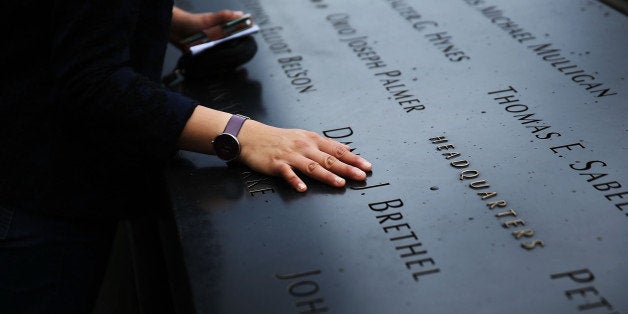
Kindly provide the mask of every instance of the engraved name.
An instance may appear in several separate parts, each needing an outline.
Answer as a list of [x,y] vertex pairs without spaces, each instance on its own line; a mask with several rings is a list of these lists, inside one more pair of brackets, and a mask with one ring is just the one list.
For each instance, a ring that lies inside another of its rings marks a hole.
[[308,77],[308,70],[303,68],[301,64],[303,58],[300,56],[294,56],[290,57],[284,58],[279,58],[278,61],[287,78],[290,80],[290,84],[294,86],[299,93],[304,93],[316,91],[316,89],[312,83],[312,79]]
[[[302,64],[304,60],[302,56],[296,56],[282,57],[277,60],[282,70],[292,86],[300,93],[306,93],[315,91],[316,89],[310,77],[308,77],[308,71]],[[263,40],[267,43],[270,50],[275,54],[290,54],[292,51],[284,40],[281,35],[283,28],[280,26],[276,26],[259,29]]]
[[260,33],[262,38],[267,44],[269,49],[275,54],[287,54],[292,53],[292,51],[281,35],[282,30],[283,32],[283,27],[279,26],[275,26],[271,27],[265,27],[260,29]]
[[351,152],[357,155],[361,155],[357,152],[355,152],[356,148],[352,146],[353,142],[351,141],[347,141],[346,138],[351,137],[354,133],[353,129],[349,126],[350,127],[345,127],[333,129],[325,130],[323,131],[323,135],[328,138],[333,139],[343,144],[351,146],[350,151]]
[[[598,180],[609,175],[608,173],[600,172],[598,170],[588,171],[595,167],[595,169],[608,166],[606,162],[598,160],[585,161],[587,162],[576,161],[568,166],[572,169],[582,173],[578,174],[588,179],[586,181],[591,183],[591,185],[596,191],[603,192],[619,189],[623,188],[622,184],[615,180],[611,181],[606,181],[609,179]],[[612,202],[617,201],[614,206],[621,211],[624,211],[624,207],[628,210],[628,201],[622,202],[615,199],[628,199],[628,190],[624,190],[616,193],[605,194],[603,195],[607,200]],[[628,211],[626,211],[625,216],[628,217]]]
[[301,55],[283,56],[287,54],[293,54],[293,51],[285,40],[282,35],[284,28],[281,26],[272,26],[271,21],[268,15],[264,10],[263,6],[258,1],[252,0],[248,0],[243,3],[245,7],[254,17],[255,23],[260,26],[260,34],[262,39],[267,45],[269,50],[276,55],[283,55],[277,60],[285,76],[298,93],[309,93],[317,90],[308,74],[309,71],[303,66],[304,59]]
[[494,5],[487,5],[485,0],[464,0],[469,6],[474,7],[493,23],[506,32],[520,43],[526,42],[527,48],[531,50],[539,56],[541,60],[550,63],[557,71],[570,78],[571,81],[582,87],[587,91],[597,97],[603,97],[617,95],[617,92],[606,87],[604,83],[600,82],[591,72],[583,70],[576,64],[562,54],[561,49],[553,47],[554,43],[540,42],[533,42],[538,39],[531,33],[527,31],[517,23],[510,18],[504,15],[503,11]]
[[373,75],[380,80],[383,88],[392,96],[388,98],[393,100],[407,113],[424,110],[426,108],[410,89],[409,84],[404,81],[401,70],[384,70],[388,68],[387,64],[384,60],[368,41],[368,36],[361,36],[357,35],[357,29],[350,24],[350,15],[343,13],[335,13],[327,16],[327,21],[331,23],[333,27],[341,38],[340,41],[347,44],[358,59],[362,61],[369,70],[377,69],[377,73]]
[[497,90],[488,92],[487,94],[492,96],[494,100],[498,101],[498,105],[504,105],[504,110],[514,114],[513,117],[517,118],[536,138],[546,140],[561,136],[560,132],[554,132],[551,125],[544,121],[535,113],[529,113],[529,106],[523,103],[518,99],[516,93],[519,93],[514,87],[510,86],[506,89]]
[[[566,298],[571,301],[577,302],[576,308],[580,311],[585,311],[605,308],[609,310],[613,310],[613,307],[609,301],[601,295],[597,288],[593,284],[596,276],[588,269],[584,268],[584,269],[575,270],[561,273],[550,274],[551,280],[556,280],[561,284],[568,284],[570,289],[565,290],[564,293]],[[618,313],[617,311],[612,314]]]
[[[553,129],[551,125],[544,121],[535,113],[529,113],[529,106],[519,100],[518,90],[512,86],[508,86],[508,88],[491,91],[487,93],[497,101],[499,105],[503,105],[505,110],[510,113],[514,113],[513,117],[515,117],[538,139],[549,140],[561,137],[561,133]],[[609,201],[614,202],[614,206],[622,212],[624,211],[624,207],[628,210],[628,201],[621,201],[628,198],[628,192],[620,182],[615,179],[608,180],[609,173],[606,171],[600,172],[599,168],[607,167],[607,162],[600,160],[591,160],[583,162],[577,160],[569,164],[570,169],[580,172],[579,175],[586,179],[596,191],[606,193],[610,191],[615,192],[602,195]],[[562,157],[571,151],[586,149],[585,145],[579,142],[564,145],[560,145],[549,147],[555,157]],[[624,214],[628,218],[628,211]]]
[[439,26],[438,22],[424,19],[418,11],[404,0],[383,0],[389,3],[392,8],[403,18],[408,22],[412,24],[413,29],[422,33],[427,28],[435,31],[424,36],[431,44],[441,51],[444,56],[451,62],[458,62],[468,60],[471,58],[453,42],[453,36],[446,31],[442,30],[436,30]]
[[[407,269],[411,271],[411,276],[417,283],[422,276],[439,273],[440,269],[434,266],[437,264],[434,258],[428,256],[428,251],[423,249],[423,244],[419,242],[419,238],[409,223],[406,222],[404,215],[399,208],[403,207],[405,203],[400,199],[387,200],[389,201],[369,203],[368,206],[371,211],[377,213],[375,217],[383,232],[391,237],[387,239],[393,243],[395,250],[399,252],[399,256]],[[354,134],[351,127],[345,127],[323,131],[325,136],[337,140],[344,140],[347,145],[351,144],[350,137]],[[350,190],[359,191],[388,186],[391,184],[387,182],[368,186],[351,186]]]
[[[375,217],[381,227],[383,232],[389,236],[389,240],[394,246],[395,250],[399,253],[399,257],[404,263],[406,268],[411,271],[412,278],[418,283],[421,276],[439,273],[440,269],[435,266],[436,262],[433,258],[428,256],[428,251],[424,249],[422,242],[418,242],[419,238],[409,223],[405,219],[403,214],[399,208],[403,207],[405,203],[400,199],[395,199],[379,202],[369,203],[368,206],[370,210],[377,213]],[[391,185],[388,183],[356,188],[350,188],[356,190],[362,190]]]
[[294,305],[300,313],[313,313],[328,312],[329,308],[325,305],[323,297],[319,294],[320,287],[313,277],[321,274],[321,270],[315,270],[299,273],[287,274],[283,275],[279,274],[274,275],[276,278],[281,280],[290,282],[287,287],[288,293],[298,300],[294,302]]

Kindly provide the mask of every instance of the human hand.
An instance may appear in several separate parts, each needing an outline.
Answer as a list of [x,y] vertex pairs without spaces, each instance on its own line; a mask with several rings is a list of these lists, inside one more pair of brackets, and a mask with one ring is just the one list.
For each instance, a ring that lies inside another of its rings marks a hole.
[[223,31],[221,25],[227,22],[243,16],[243,12],[239,11],[223,10],[218,12],[202,13],[192,13],[173,7],[173,13],[172,22],[170,30],[170,38],[171,42],[181,49],[184,48],[178,43],[182,40],[197,33],[204,32],[206,36],[212,40],[220,39],[226,35]]
[[323,137],[313,132],[296,129],[285,129],[269,126],[253,120],[246,120],[238,136],[241,146],[240,161],[246,164],[254,170],[269,175],[280,176],[299,192],[307,191],[307,187],[294,170],[332,186],[339,187],[344,186],[346,182],[344,178],[360,181],[366,180],[366,171],[370,171],[373,167],[368,161],[350,152],[349,146],[340,143]]

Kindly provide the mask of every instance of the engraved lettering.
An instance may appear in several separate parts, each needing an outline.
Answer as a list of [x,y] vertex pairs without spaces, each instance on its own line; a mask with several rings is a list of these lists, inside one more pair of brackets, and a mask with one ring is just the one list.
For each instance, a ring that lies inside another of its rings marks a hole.
[[[488,93],[500,97],[494,97],[505,103],[519,101],[511,95],[504,96],[503,93],[517,92],[511,85],[508,89],[493,91]],[[541,240],[534,240],[530,242],[519,243],[522,248],[529,251],[537,247],[544,247],[545,243]],[[535,234],[531,229],[517,230],[511,233],[517,241],[523,237],[528,238]],[[504,229],[525,225],[524,219],[512,219],[501,223]],[[486,180],[476,180],[467,185],[474,190],[485,189],[490,187]],[[459,176],[459,180],[474,178],[479,176],[479,171],[475,170],[463,170]],[[464,168],[469,166],[470,162],[466,159],[460,159],[450,162],[450,165],[455,168]],[[517,217],[518,213],[512,208],[507,211],[502,211],[495,214],[496,218],[511,217]],[[496,207],[506,207],[508,203],[504,200],[499,200],[486,203],[487,207],[492,210]],[[477,195],[480,196],[482,201],[495,197],[499,194],[494,191],[488,192],[478,192]],[[435,145],[441,144],[449,141],[443,136],[428,138]],[[437,146],[437,152],[439,147],[445,147],[449,146],[453,148],[454,144]],[[451,153],[444,153],[443,156],[448,156],[444,159],[449,159]]]
[[446,157],[445,158],[445,159],[449,159],[460,156],[460,153],[454,152],[448,152],[446,153],[441,154]]
[[519,113],[512,116],[516,118],[528,129],[532,129],[531,133],[538,139],[542,139],[546,140],[555,137],[559,137],[562,135],[557,132],[542,132],[551,128],[551,125],[541,124],[536,124],[544,121],[536,118],[531,119],[531,117],[535,116],[535,113],[525,113],[530,109],[527,105],[519,103],[519,99],[515,97],[515,93],[518,93],[514,87],[510,86],[506,89],[488,92],[489,95],[498,96],[493,98],[494,100],[498,100],[498,104],[509,104],[503,108],[510,113]]
[[607,200],[611,200],[612,197],[614,197],[618,196],[620,198],[624,198],[623,195],[628,195],[628,191],[617,193],[604,195]]
[[492,209],[497,206],[498,207],[503,207],[507,206],[507,202],[503,200],[501,200],[499,201],[490,202],[486,205],[491,209]]
[[524,221],[520,219],[516,219],[516,220],[507,221],[502,224],[503,227],[505,228],[509,228],[513,226],[521,226],[525,225],[525,223]]
[[383,183],[379,184],[370,186],[356,187],[350,187],[350,189],[355,190],[363,190],[373,188],[384,186],[386,186],[390,184],[391,183]]
[[[599,167],[607,167],[607,163],[603,161],[599,160],[591,160],[593,161],[588,161],[583,164],[579,161],[569,164],[569,167],[574,170],[579,171],[591,170],[595,165],[599,165]],[[610,181],[602,183],[596,183],[591,185],[595,190],[600,191],[608,191],[612,189],[617,189],[623,186],[619,181]],[[588,177],[587,182],[593,182],[605,177],[609,175],[608,173],[579,173],[579,175]],[[625,198],[622,196],[628,194],[628,191],[624,191],[616,193],[603,195],[608,201],[612,201],[612,197]],[[628,203],[619,203],[613,205],[622,212],[624,206],[628,205]],[[628,212],[624,215],[628,216]]]
[[[294,302],[295,307],[302,313],[312,313],[327,312],[329,309],[324,304],[324,298],[315,295],[320,291],[319,284],[310,277],[321,274],[321,270],[314,270],[300,273],[288,274],[285,275],[275,274],[275,277],[281,280],[291,280],[295,279],[297,280],[290,283],[287,287],[289,294],[294,297],[298,298],[298,301]],[[301,300],[304,298],[309,298],[305,300]],[[306,310],[302,308],[306,306]],[[306,280],[305,277],[309,277]]]
[[440,272],[440,269],[436,268],[437,269],[433,269],[425,271],[417,272],[413,273],[413,277],[417,282],[419,281],[419,277],[422,276],[430,274],[432,274]]
[[521,246],[522,247],[527,250],[531,250],[537,247],[537,246],[544,247],[545,245],[543,241],[541,240],[535,240],[529,243],[522,243]]
[[300,281],[289,285],[288,289],[291,295],[296,296],[309,296],[318,292],[319,291],[319,287],[317,283],[313,281],[308,280],[306,281]]
[[480,180],[469,183],[469,186],[474,189],[479,189],[490,188],[490,185],[486,184],[486,180]]
[[497,194],[496,192],[481,192],[476,194],[480,195],[482,200],[484,200],[498,195]]
[[420,255],[427,253],[427,250],[417,251],[414,249],[423,245],[420,242],[416,243],[410,244],[408,245],[396,246],[395,249],[398,250],[408,250],[409,253],[404,253],[400,255],[400,257],[405,258],[406,257]]
[[[405,234],[403,234],[389,238],[389,241],[395,243],[394,249],[399,253],[399,258],[403,259],[414,256],[425,255],[429,252],[425,249],[421,250],[423,244],[420,242],[412,242],[408,244],[406,240],[418,241],[418,236],[412,229],[409,223],[404,221],[404,216],[401,212],[397,211],[385,214],[381,214],[382,212],[392,208],[401,208],[404,204],[401,199],[388,200],[388,201],[369,203],[369,209],[380,214],[374,216],[385,234],[400,232],[403,230]],[[425,258],[423,260],[404,262],[409,270],[411,265],[419,265],[423,268],[423,264],[428,262],[435,264],[434,258]],[[412,273],[414,281],[418,282],[418,277],[422,274],[427,274],[439,272],[440,271],[437,267],[436,270],[432,269],[417,273]],[[383,225],[388,222],[390,224]]]
[[[441,31],[425,35],[425,38],[441,51],[446,58],[451,62],[458,62],[471,59],[470,57],[453,43],[452,36],[445,31]],[[421,14],[418,13],[414,7],[402,0],[388,0],[394,10],[396,10],[399,15],[411,24],[413,29],[420,32],[424,31],[427,28],[436,28],[440,25],[437,22],[428,20],[423,20]]]
[[611,181],[613,182],[609,182],[597,184],[593,184],[593,187],[598,190],[601,191],[606,191],[611,189],[620,188],[622,187],[622,185],[616,181]]
[[531,229],[524,229],[522,230],[517,230],[512,233],[515,238],[518,239],[525,236],[526,237],[531,237],[534,235],[534,231]]
[[348,137],[354,134],[352,128],[350,127],[342,127],[344,128],[340,128],[328,130],[323,131],[323,135],[328,138],[336,139]]
[[439,146],[436,148],[438,151],[451,149],[456,148],[452,145],[448,144],[449,145],[445,145]]
[[[478,7],[479,12],[494,24],[507,33],[514,39],[521,43],[529,41],[534,41],[536,38],[532,33],[527,31],[517,23],[510,18],[504,15],[503,11],[494,6]],[[562,55],[561,50],[552,47],[552,43],[528,45],[527,48],[540,56],[542,61],[550,63],[553,68],[566,75],[575,74],[571,72],[583,73],[583,70],[564,72],[565,69],[571,69],[579,67],[574,64],[558,68],[557,65],[568,64],[573,62]],[[589,93],[596,94],[596,97],[603,97],[618,94],[609,88],[603,88],[604,83],[597,82],[595,76],[586,73],[582,78],[570,77],[572,81],[585,88]],[[478,1],[467,0],[466,2],[471,6],[478,6]]]
[[418,240],[418,238],[416,234],[412,231],[410,234],[403,236],[396,237],[390,238],[390,241],[395,241],[409,239],[411,238],[415,240]]
[[[399,199],[394,199],[396,200],[392,200],[381,202],[372,203],[368,204],[368,205],[371,210],[380,212],[385,210],[389,208],[398,208],[403,206],[403,202]],[[379,206],[381,205],[386,205],[383,207]]]
[[[567,299],[579,301],[584,299],[587,302],[577,304],[578,311],[583,311],[603,307],[607,308],[609,310],[613,310],[613,307],[607,299],[601,296],[599,290],[590,284],[593,283],[595,279],[595,275],[587,268],[577,270],[561,273],[551,274],[550,277],[553,280],[565,278],[569,278],[573,283],[580,284],[586,284],[588,285],[583,287],[579,286],[578,288],[565,290],[564,293]],[[595,302],[591,302],[590,299],[596,299]]]
[[427,34],[425,36],[433,45],[439,49],[448,60],[452,62],[459,62],[465,60],[469,60],[470,58],[465,52],[461,50],[453,43],[452,36],[445,31]]
[[500,212],[494,215],[497,217],[499,217],[510,216],[508,215],[515,217],[517,216],[517,213],[512,209],[507,210],[509,211]]
[[390,214],[379,215],[375,217],[382,220],[379,221],[380,225],[389,220],[395,220],[395,221],[403,219],[403,215],[401,213],[397,212]]
[[304,306],[308,306],[308,309],[300,312],[301,314],[314,313],[327,312],[329,308],[325,307],[318,307],[320,303],[321,303],[325,302],[323,298],[317,298],[305,301],[301,301],[295,302],[295,307],[300,308]]
[[303,61],[303,57],[299,56],[294,56],[290,57],[279,58],[278,61],[283,69],[286,76],[290,81],[291,85],[292,85],[301,93],[316,91],[313,84],[311,84],[312,80],[307,76],[308,70],[302,68],[301,62]]
[[409,225],[410,224],[405,223],[403,224],[393,225],[391,226],[383,227],[384,232],[387,233],[389,229],[394,229],[398,231],[402,230],[399,228],[403,227],[407,229],[411,229]]
[[446,137],[442,136],[438,136],[440,137],[434,137],[429,139],[433,145],[434,144],[443,143],[448,141]]
[[510,86],[509,85],[508,89],[494,91],[488,92],[489,95],[494,94],[502,93],[506,92],[510,92],[517,93],[517,91],[514,87]]
[[270,50],[275,54],[281,54],[292,53],[292,51],[282,37],[280,32],[284,30],[280,25],[275,27],[265,27],[260,30],[261,35],[263,40],[267,43]]
[[422,267],[424,266],[424,263],[428,262],[432,265],[434,265],[434,262],[432,258],[427,258],[423,259],[407,262],[406,263],[407,268],[410,269],[411,267],[411,265],[417,265],[417,264]]
[[551,279],[557,279],[565,277],[568,277],[575,282],[580,283],[585,283],[592,282],[595,278],[594,274],[590,271],[587,269],[580,269],[578,270],[561,273],[554,274],[550,275]]
[[475,178],[479,176],[479,172],[476,170],[465,170],[463,171],[462,171],[459,177],[460,180],[471,179]]
[[558,153],[557,150],[562,148],[566,148],[566,149],[571,151],[572,149],[571,150],[572,145],[574,147],[586,148],[580,143],[575,143],[571,144],[559,146],[551,147],[549,148],[556,154]]
[[306,271],[308,272],[298,273],[288,274],[284,275],[276,274],[276,278],[283,280],[293,279],[301,277],[303,277],[320,274],[322,272],[321,271],[317,269],[318,270]]
[[470,165],[468,161],[466,160],[456,160],[451,162],[450,165],[456,168],[465,168],[469,166]]

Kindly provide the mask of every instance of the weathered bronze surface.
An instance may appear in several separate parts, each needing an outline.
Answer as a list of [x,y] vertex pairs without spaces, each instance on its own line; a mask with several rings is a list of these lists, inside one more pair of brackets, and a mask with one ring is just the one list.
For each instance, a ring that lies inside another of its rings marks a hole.
[[[258,54],[235,75],[222,79],[186,81],[173,87],[215,107],[278,126],[305,128],[349,144],[375,166],[365,183],[348,182],[348,188],[337,190],[309,180],[309,192],[300,195],[279,179],[267,177],[241,167],[227,167],[215,157],[181,151],[167,176],[195,310],[205,313],[628,313],[628,18],[613,9],[596,1],[402,0],[331,1],[327,0],[242,0],[235,3],[188,1],[178,3],[184,8],[198,12],[232,7],[251,14],[262,31],[256,35]],[[178,56],[170,49],[166,69],[171,70]]]

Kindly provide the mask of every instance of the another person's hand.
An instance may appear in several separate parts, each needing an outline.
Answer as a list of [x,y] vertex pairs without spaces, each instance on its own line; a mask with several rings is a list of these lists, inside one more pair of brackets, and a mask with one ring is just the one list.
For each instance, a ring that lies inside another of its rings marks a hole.
[[366,180],[366,171],[370,171],[372,167],[368,161],[350,152],[349,147],[333,140],[325,138],[313,132],[296,129],[285,129],[269,126],[253,120],[247,120],[238,135],[242,148],[240,160],[256,171],[270,175],[279,176],[288,182],[292,187],[301,192],[308,188],[294,170],[332,186],[341,187],[345,185],[345,178],[360,181]]
[[224,10],[218,12],[204,13],[191,13],[175,7],[174,6],[173,11],[172,23],[170,29],[170,41],[178,47],[182,48],[179,44],[180,41],[186,38],[202,31],[212,40],[221,39],[224,35],[221,25],[227,22],[243,16],[243,12],[238,11]]

